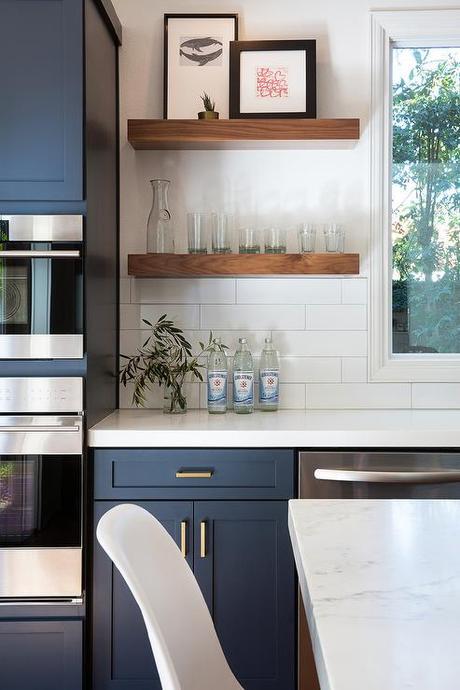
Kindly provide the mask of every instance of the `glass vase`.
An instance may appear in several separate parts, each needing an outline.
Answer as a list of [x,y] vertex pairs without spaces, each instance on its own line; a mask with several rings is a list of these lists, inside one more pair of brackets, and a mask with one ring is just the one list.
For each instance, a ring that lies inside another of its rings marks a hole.
[[150,181],[152,189],[152,206],[149,214],[147,228],[147,253],[174,253],[174,232],[172,220],[168,202],[168,193],[170,181],[162,179],[154,179]]
[[182,407],[180,398],[177,393],[177,390],[171,387],[165,386],[163,392],[163,414],[185,414],[187,411],[187,403],[185,395],[182,392]]

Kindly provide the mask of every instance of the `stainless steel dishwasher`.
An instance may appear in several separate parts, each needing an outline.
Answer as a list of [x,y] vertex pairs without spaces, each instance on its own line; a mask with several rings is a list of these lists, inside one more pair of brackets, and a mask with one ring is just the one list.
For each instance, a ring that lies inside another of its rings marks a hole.
[[369,451],[319,452],[300,452],[299,489],[299,497],[320,499],[401,498],[433,499],[440,498],[460,498],[460,453],[440,452]]
[[[460,453],[451,452],[391,451],[306,451],[299,454],[299,497],[314,499],[404,499],[408,498],[421,499],[436,499],[451,498],[460,499]],[[319,690],[314,663],[309,634],[301,601],[299,596],[299,690]]]

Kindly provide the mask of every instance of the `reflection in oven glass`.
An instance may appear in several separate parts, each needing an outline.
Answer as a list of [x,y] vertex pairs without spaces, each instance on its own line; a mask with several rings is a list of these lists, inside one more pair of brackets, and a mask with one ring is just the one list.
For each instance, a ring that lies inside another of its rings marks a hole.
[[12,266],[7,269],[3,265],[0,277],[0,324],[10,324],[25,325],[28,321],[28,298],[27,269],[23,266]]
[[16,455],[0,457],[0,548],[5,546],[56,547],[79,547],[81,542],[81,456],[67,456]]
[[3,543],[9,544],[22,543],[32,536],[37,527],[37,478],[38,464],[29,457],[14,461],[0,461],[0,531]]

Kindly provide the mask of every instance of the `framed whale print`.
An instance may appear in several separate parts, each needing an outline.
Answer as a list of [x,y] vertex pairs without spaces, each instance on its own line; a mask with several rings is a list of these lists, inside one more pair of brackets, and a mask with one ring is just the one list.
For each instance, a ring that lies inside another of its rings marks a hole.
[[316,118],[316,40],[304,40],[282,40],[236,41],[231,43],[230,60],[230,118]]
[[215,108],[221,118],[229,118],[230,42],[238,39],[238,14],[164,14],[164,119],[196,119],[198,113],[204,109],[201,97],[206,92],[215,103]]

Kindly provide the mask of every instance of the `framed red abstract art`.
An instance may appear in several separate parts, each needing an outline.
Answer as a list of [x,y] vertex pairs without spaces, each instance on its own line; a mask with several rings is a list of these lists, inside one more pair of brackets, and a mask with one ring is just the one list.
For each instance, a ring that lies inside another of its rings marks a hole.
[[230,118],[316,118],[316,40],[266,40],[264,41],[234,41],[230,43]]

